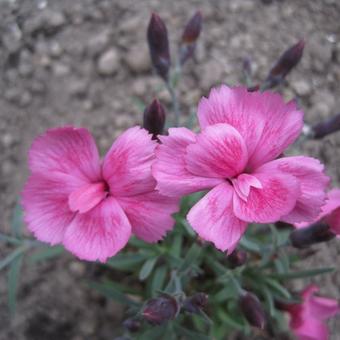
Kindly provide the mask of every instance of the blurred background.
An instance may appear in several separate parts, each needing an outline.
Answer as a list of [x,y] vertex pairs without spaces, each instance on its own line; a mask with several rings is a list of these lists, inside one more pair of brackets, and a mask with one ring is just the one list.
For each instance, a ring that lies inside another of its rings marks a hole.
[[[1,232],[8,232],[20,191],[27,176],[27,151],[34,137],[48,128],[68,124],[86,127],[94,134],[102,154],[109,148],[114,138],[128,127],[142,123],[143,108],[156,96],[170,109],[171,98],[158,77],[152,72],[146,40],[146,30],[151,12],[156,11],[167,24],[174,59],[183,27],[196,10],[201,10],[204,22],[194,58],[186,64],[179,87],[183,121],[194,111],[200,97],[208,94],[210,88],[218,84],[239,85],[242,81],[242,61],[246,57],[252,61],[255,82],[264,80],[271,66],[284,50],[302,38],[306,40],[304,55],[299,65],[287,78],[288,84],[280,90],[287,100],[297,97],[305,113],[305,121],[312,124],[340,112],[340,3],[336,0],[213,0],[209,1],[103,0],[0,0],[0,200]],[[17,315],[10,321],[6,299],[0,299],[0,339],[59,340],[112,339],[123,315],[122,307],[112,301],[108,301],[86,286],[82,277],[100,275],[94,265],[81,262],[66,254],[52,261],[33,266],[25,266],[20,279]],[[304,154],[320,158],[326,165],[334,187],[340,184],[340,132],[318,141],[309,141],[303,145]],[[305,260],[305,265],[334,265],[340,254],[340,242],[334,241],[314,248],[316,255]],[[340,270],[318,281],[326,295],[339,298],[340,276]],[[333,339],[340,339],[340,318],[332,322]],[[6,295],[6,277],[3,270],[0,277],[0,295]],[[1,243],[0,256],[5,256],[10,249]]]

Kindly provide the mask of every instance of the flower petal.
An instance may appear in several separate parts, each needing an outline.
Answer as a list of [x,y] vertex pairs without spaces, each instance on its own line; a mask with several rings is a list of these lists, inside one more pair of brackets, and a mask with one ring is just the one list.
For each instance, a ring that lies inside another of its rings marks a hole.
[[29,152],[29,162],[31,173],[41,174],[45,176],[52,177],[57,173],[67,174],[72,177],[76,177],[86,181],[97,182],[100,178],[100,165],[98,152],[94,141],[89,131],[83,128],[63,127],[48,130],[46,133],[36,138]]
[[329,298],[321,297],[314,295],[319,292],[319,288],[316,284],[311,284],[304,289],[302,293],[304,310],[304,314],[307,319],[307,317],[314,318],[320,320],[325,320],[330,318],[336,315],[340,310],[339,305],[337,300]]
[[309,306],[310,312],[315,318],[323,320],[328,319],[334,316],[339,313],[340,309],[339,310],[339,305],[337,300],[329,298],[315,296],[310,300],[310,304]]
[[264,116],[265,116],[265,125],[260,139],[257,144],[256,148],[249,160],[248,167],[250,169],[254,169],[263,164],[276,158],[291,144],[295,141],[301,132],[303,125],[303,112],[297,109],[295,102],[293,101],[286,104],[281,95],[267,91],[263,93],[257,92],[253,92],[254,96],[257,96],[258,101]]
[[316,159],[310,157],[298,156],[296,157],[284,157],[267,163],[259,168],[257,171],[261,171],[274,172],[278,171],[290,174],[294,176],[298,180],[300,188],[300,194],[297,200],[296,205],[290,213],[282,217],[281,220],[288,223],[307,222],[313,222],[318,217],[325,202],[326,197],[325,190],[329,182],[329,178],[324,173],[324,166]]
[[340,207],[332,211],[329,215],[325,217],[326,222],[330,227],[331,231],[335,233],[339,238],[340,235]]
[[327,199],[326,203],[322,208],[322,215],[321,217],[325,216],[330,213],[334,210],[340,207],[340,189],[331,189],[327,194]]
[[185,158],[188,170],[195,175],[216,178],[231,178],[243,171],[248,159],[247,148],[241,136],[235,128],[227,124],[217,124],[209,126],[197,135],[196,142],[187,146],[187,153]]
[[127,130],[118,137],[105,157],[103,164],[103,177],[108,183],[112,194],[116,196],[131,196],[146,192],[152,191],[155,187],[156,183],[151,173],[151,166],[155,158],[154,151],[156,147],[157,143],[151,140],[152,135],[148,134],[146,130],[137,126]]
[[104,263],[108,258],[113,256],[124,247],[127,243],[131,234],[131,226],[127,217],[115,198],[108,197],[90,211],[82,214],[77,214],[66,230],[63,243],[65,248],[81,259],[92,261],[98,260]]
[[298,340],[328,340],[329,338],[329,332],[326,325],[318,320],[313,318],[309,318],[309,319],[302,320],[304,321],[298,327],[294,327],[293,323],[291,325],[293,332],[296,336]]
[[207,194],[197,203],[192,208],[188,213],[187,218],[192,227],[199,235],[203,239],[214,243],[217,248],[223,251],[228,250],[228,253],[232,252],[243,234],[247,226],[247,223],[242,221],[235,216],[232,210],[232,206],[233,188],[227,183],[222,183],[217,186]]
[[174,220],[171,215],[179,210],[179,202],[177,198],[163,196],[155,191],[145,194],[138,195],[131,197],[119,197],[119,203],[123,208],[131,224],[133,234],[145,241],[151,243],[159,241],[165,236],[166,232],[172,229],[174,224]]
[[230,88],[224,84],[219,87],[211,90],[208,98],[202,98],[198,107],[198,117],[201,128],[204,129],[208,126],[220,123],[225,123],[234,127],[242,136],[247,146],[249,156],[251,156],[256,147],[261,137],[265,121],[263,114],[263,101],[256,94],[248,92],[245,87]]
[[54,178],[46,178],[40,175],[35,174],[28,179],[21,196],[21,200],[24,212],[24,218],[29,230],[33,233],[38,240],[54,245],[62,242],[66,228],[71,222],[76,214],[69,209],[68,202],[68,196],[73,189],[70,185],[63,185],[62,174],[60,174]]
[[250,191],[246,201],[244,200],[236,194],[233,197],[233,202],[234,212],[237,217],[244,221],[251,222],[266,223],[270,223],[278,221],[283,216],[289,213],[294,207],[299,194],[299,184],[297,179],[292,175],[278,171],[272,172],[263,170],[251,174],[258,179],[262,185],[262,188],[250,187]]
[[177,197],[191,193],[200,191],[211,188],[221,182],[222,180],[214,178],[210,178],[203,176],[197,176],[189,172],[186,167],[185,158],[187,146],[195,142],[196,141],[195,134],[186,128],[169,128],[169,136],[160,136],[161,143],[156,150],[156,160],[152,168],[152,172],[157,181],[157,188],[161,194]]
[[90,210],[100,202],[107,196],[107,192],[105,190],[105,183],[103,182],[96,183],[86,184],[80,188],[74,191],[69,195],[68,200],[70,210],[74,212],[84,213]]

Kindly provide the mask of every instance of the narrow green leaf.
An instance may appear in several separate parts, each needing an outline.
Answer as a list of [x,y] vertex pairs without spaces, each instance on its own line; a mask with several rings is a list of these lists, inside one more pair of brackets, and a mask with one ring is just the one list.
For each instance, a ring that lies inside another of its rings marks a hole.
[[108,298],[112,299],[122,304],[127,305],[133,307],[139,307],[141,303],[134,301],[127,296],[119,290],[115,288],[113,284],[110,282],[101,282],[103,283],[95,282],[88,282],[88,285],[92,288],[96,290]]
[[232,284],[230,284],[228,285],[222,289],[212,297],[213,300],[219,303],[229,300],[229,299],[237,297],[238,292]]
[[32,255],[29,259],[29,263],[31,264],[35,264],[43,261],[48,260],[60,255],[64,252],[64,248],[61,246],[55,246],[53,247],[46,247],[42,250],[33,254]]
[[17,245],[19,245],[23,243],[23,240],[3,234],[0,234],[0,241],[2,241]]
[[179,271],[182,272],[196,263],[196,261],[201,254],[202,252],[202,248],[200,247],[195,243],[193,243],[182,262],[181,267],[180,265]]
[[110,267],[114,269],[126,271],[132,271],[150,256],[146,255],[148,254],[138,253],[121,253],[112,258],[107,261],[104,265]]
[[2,260],[0,262],[0,271],[3,269],[19,256],[29,249],[31,247],[27,244],[24,244],[15,249],[15,250]]
[[233,328],[244,331],[245,327],[245,325],[244,323],[240,323],[239,321],[235,319],[230,315],[220,309],[219,309],[217,314],[221,321],[224,322]]
[[18,284],[20,271],[22,266],[23,258],[23,254],[21,254],[18,256],[11,262],[8,273],[8,302],[10,313],[12,316],[15,314],[16,306],[16,300]]
[[13,213],[11,221],[11,231],[13,236],[16,237],[21,237],[22,233],[23,221],[23,216],[22,207],[19,205],[21,204],[16,204],[15,208],[13,209]]
[[242,248],[248,251],[257,253],[261,253],[261,249],[259,245],[255,242],[251,240],[245,236],[243,236],[240,241],[239,243]]
[[165,339],[167,339],[163,337],[166,333],[166,331],[167,325],[162,325],[160,326],[154,326],[150,329],[149,329],[144,332],[139,336],[138,335],[138,340],[142,340]]
[[265,277],[265,281],[269,287],[270,288],[276,292],[281,296],[287,299],[291,299],[291,295],[288,290],[275,280],[268,277]]
[[176,323],[174,327],[176,332],[180,335],[185,337],[185,339],[206,340],[211,340],[211,338],[203,334],[199,333],[196,332],[184,327],[177,324]]
[[276,313],[276,310],[275,310],[273,297],[270,292],[268,288],[264,286],[261,287],[261,288],[264,295],[265,301],[271,317],[274,317]]
[[143,265],[139,273],[139,280],[144,281],[151,273],[156,263],[158,258],[156,256],[155,258],[151,258],[146,260]]
[[143,241],[139,239],[134,236],[133,237],[132,236],[127,244],[135,247],[139,249],[148,249],[153,248],[154,244],[150,244]]
[[284,280],[294,279],[299,278],[310,277],[327,273],[329,273],[334,271],[334,267],[327,267],[325,268],[321,268],[308,270],[292,272],[282,273],[278,273],[270,274],[270,276],[276,278]]
[[195,237],[196,235],[194,231],[190,225],[184,217],[179,215],[175,215],[175,218],[178,224],[183,228],[187,235],[191,237]]
[[183,235],[182,233],[179,233],[174,236],[174,240],[173,240],[170,252],[172,255],[178,258],[180,258],[181,254],[182,247]]
[[167,274],[167,268],[165,265],[161,265],[163,266],[158,267],[154,272],[151,284],[151,293],[153,296],[155,292],[163,290],[164,285]]

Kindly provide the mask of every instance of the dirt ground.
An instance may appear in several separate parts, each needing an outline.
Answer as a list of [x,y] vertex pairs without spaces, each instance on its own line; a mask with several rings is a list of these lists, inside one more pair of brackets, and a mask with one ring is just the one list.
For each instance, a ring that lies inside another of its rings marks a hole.
[[[183,24],[199,8],[204,16],[204,25],[195,60],[190,62],[185,69],[180,87],[183,116],[193,110],[200,96],[207,94],[210,87],[220,83],[239,85],[242,79],[241,65],[243,57],[251,57],[257,81],[263,80],[274,59],[287,47],[301,38],[306,38],[307,44],[302,62],[288,78],[289,84],[282,90],[287,99],[299,97],[307,123],[315,123],[340,111],[340,3],[336,0],[266,0],[211,0],[164,1],[150,0],[58,0],[1,0],[0,6],[0,201],[1,231],[7,232],[12,211],[27,174],[26,154],[33,137],[48,128],[68,124],[87,127],[95,136],[102,153],[109,148],[114,137],[130,126],[141,123],[142,111],[138,101],[148,103],[157,94],[164,104],[169,105],[170,99],[166,91],[158,91],[162,84],[152,73],[145,38],[146,29],[151,11],[157,11],[168,25],[174,57]],[[6,302],[6,276],[2,270],[0,278],[0,340],[51,340],[114,339],[123,312],[120,306],[104,299],[87,287],[81,278],[85,275],[95,275],[93,265],[79,262],[69,255],[64,255],[58,259],[38,266],[25,267],[20,283],[18,315],[10,322]],[[340,132],[321,141],[310,141],[303,145],[304,153],[321,159],[326,165],[335,185],[340,183]],[[340,256],[340,241],[336,240],[318,248],[318,253],[306,265],[336,265]],[[340,270],[322,279],[322,292],[339,299]],[[332,339],[340,339],[340,318],[332,322]],[[0,255],[4,256],[10,249],[1,244]]]

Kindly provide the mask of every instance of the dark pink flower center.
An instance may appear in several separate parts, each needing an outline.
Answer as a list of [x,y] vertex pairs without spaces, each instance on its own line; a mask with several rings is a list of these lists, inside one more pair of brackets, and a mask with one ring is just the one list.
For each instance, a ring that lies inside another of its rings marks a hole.
[[248,197],[250,193],[250,188],[253,187],[258,189],[262,189],[262,185],[260,181],[253,175],[243,173],[232,179],[230,181],[232,184],[236,193],[243,201],[247,202]]
[[68,200],[69,207],[72,211],[81,213],[85,213],[93,208],[109,195],[109,187],[106,181],[102,180],[102,181],[94,183],[89,183],[74,191],[69,195]]

